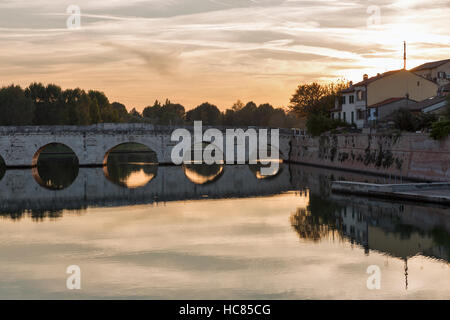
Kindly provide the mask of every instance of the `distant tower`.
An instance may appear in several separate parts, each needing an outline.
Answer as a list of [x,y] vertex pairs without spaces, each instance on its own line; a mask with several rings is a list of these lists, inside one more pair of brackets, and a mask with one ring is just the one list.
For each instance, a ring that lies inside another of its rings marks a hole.
[[406,41],[404,41],[404,70],[406,70],[407,56]]

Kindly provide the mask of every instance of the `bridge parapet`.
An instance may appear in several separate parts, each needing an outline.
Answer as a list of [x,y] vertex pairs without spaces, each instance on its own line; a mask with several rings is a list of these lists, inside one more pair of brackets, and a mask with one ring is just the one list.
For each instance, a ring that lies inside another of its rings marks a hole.
[[[172,164],[171,153],[176,143],[171,141],[171,136],[174,130],[181,128],[193,132],[194,126],[159,126],[145,123],[127,124],[111,124],[106,123],[88,126],[20,126],[0,127],[0,154],[8,167],[27,167],[32,166],[37,154],[44,146],[54,143],[62,144],[70,148],[77,155],[80,166],[92,166],[103,165],[106,153],[118,145],[131,142],[143,144],[153,150],[157,155],[159,163]],[[293,135],[291,130],[280,129],[280,150],[283,160],[289,160],[290,144]],[[266,128],[250,127],[232,128],[219,126],[214,128],[218,129],[225,133],[227,129],[253,129],[257,130]],[[214,127],[208,126],[203,126],[203,131]]]

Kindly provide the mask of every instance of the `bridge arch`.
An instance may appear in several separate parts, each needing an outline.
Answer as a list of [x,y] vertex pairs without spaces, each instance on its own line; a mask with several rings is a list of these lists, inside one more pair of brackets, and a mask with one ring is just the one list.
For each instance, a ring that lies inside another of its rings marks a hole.
[[106,179],[115,184],[125,188],[134,189],[146,186],[149,183],[156,177],[158,169],[158,158],[157,153],[146,145],[140,143],[130,142],[126,142],[115,146],[106,152],[103,161],[103,171]]
[[66,145],[61,143],[50,143],[40,147],[33,157],[32,162],[32,174],[37,183],[46,189],[55,190],[61,190],[70,186],[77,178],[79,170],[79,161],[78,157],[72,149]]
[[154,156],[152,160],[153,164],[157,164],[161,161],[160,156],[156,150],[150,146],[144,143],[138,142],[133,142],[124,142],[117,144],[111,148],[108,149],[104,155],[103,160],[103,166],[107,166],[109,156],[114,153],[120,153],[124,154],[129,153],[153,153]]

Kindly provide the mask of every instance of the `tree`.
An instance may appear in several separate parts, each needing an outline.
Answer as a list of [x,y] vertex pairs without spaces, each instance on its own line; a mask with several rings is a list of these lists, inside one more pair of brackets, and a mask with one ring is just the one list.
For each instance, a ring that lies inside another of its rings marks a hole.
[[56,85],[50,84],[46,87],[41,83],[32,83],[25,90],[25,95],[31,99],[35,105],[34,124],[39,125],[51,125],[64,124],[68,123],[67,107],[62,100],[62,91],[60,87]]
[[90,109],[92,102],[88,94],[84,90],[78,89],[68,89],[63,92],[62,95],[64,103],[67,107],[68,113],[68,124],[73,125],[87,125],[91,123],[90,113]]
[[128,121],[129,117],[129,115],[125,105],[122,104],[117,102],[113,102],[111,105],[111,107],[117,114],[119,121],[119,122],[124,123]]
[[348,83],[342,80],[336,82],[322,85],[315,82],[310,84],[299,85],[291,100],[290,110],[296,113],[298,117],[306,117],[310,114],[328,114],[330,110],[334,108],[336,98],[340,97],[340,91],[348,86]]
[[315,82],[311,84],[300,85],[290,100],[291,104],[290,108],[300,117],[305,117],[312,113],[317,113],[317,107],[321,99],[328,93],[325,87]]
[[34,111],[34,106],[33,102],[30,98],[26,96],[22,88],[19,86],[12,85],[8,87],[4,87],[0,89],[0,125],[31,125],[33,121]]
[[171,103],[167,98],[165,104],[161,106],[160,101],[156,100],[153,106],[148,106],[143,110],[143,114],[144,118],[148,119],[151,123],[163,125],[176,125],[183,124],[185,120],[185,109],[183,105]]
[[220,111],[217,106],[205,102],[194,109],[191,110],[186,113],[186,121],[191,123],[194,121],[201,121],[205,125],[220,125],[222,122],[222,115]]

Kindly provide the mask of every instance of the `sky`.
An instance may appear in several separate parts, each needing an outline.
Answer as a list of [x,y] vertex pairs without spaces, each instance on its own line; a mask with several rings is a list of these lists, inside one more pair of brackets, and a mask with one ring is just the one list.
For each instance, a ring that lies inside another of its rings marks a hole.
[[[371,75],[403,67],[403,40],[408,42],[408,69],[425,62],[450,58],[450,0],[182,0],[0,0],[0,86],[15,84],[26,86],[33,82],[54,83],[66,88],[96,89],[105,92],[111,101],[120,101],[130,109],[141,110],[158,99],[181,103],[189,109],[207,101],[216,105],[222,110],[230,107],[237,100],[270,103],[275,106],[287,106],[292,95],[299,84],[315,81],[326,82],[341,79],[360,81],[365,73]],[[80,20],[76,15],[80,9]]]

